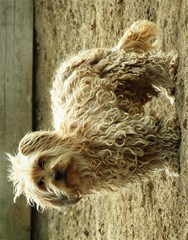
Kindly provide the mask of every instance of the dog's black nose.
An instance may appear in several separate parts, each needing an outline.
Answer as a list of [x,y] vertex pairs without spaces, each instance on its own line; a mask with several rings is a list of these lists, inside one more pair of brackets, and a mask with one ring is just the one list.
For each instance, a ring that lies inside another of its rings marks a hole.
[[52,177],[55,181],[66,180],[67,176],[66,172],[60,171],[56,170],[58,171],[55,171],[52,175]]

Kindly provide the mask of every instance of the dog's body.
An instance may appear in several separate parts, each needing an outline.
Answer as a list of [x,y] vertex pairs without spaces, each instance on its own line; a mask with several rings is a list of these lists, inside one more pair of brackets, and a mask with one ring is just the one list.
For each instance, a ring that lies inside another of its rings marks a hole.
[[12,165],[10,172],[10,177],[14,184],[16,191],[16,197],[23,193],[25,194],[29,203],[36,202],[37,206],[60,208],[65,204],[72,204],[78,202],[83,195],[103,190],[113,190],[124,186],[128,183],[150,175],[157,168],[161,169],[167,166],[172,169],[178,166],[177,160],[179,139],[175,113],[163,111],[162,103],[158,103],[157,109],[150,108],[146,110],[145,106],[152,98],[157,96],[164,89],[171,91],[174,87],[174,78],[177,57],[175,53],[165,54],[159,51],[154,51],[157,42],[151,43],[150,39],[156,35],[156,25],[148,21],[140,21],[131,26],[114,49],[94,49],[83,52],[61,65],[56,74],[51,92],[55,131],[40,131],[27,134],[20,142],[18,154],[14,157],[9,155]]

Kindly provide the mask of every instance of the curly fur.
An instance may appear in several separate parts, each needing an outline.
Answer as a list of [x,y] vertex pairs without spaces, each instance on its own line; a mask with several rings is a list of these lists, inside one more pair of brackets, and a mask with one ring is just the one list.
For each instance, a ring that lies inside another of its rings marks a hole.
[[41,131],[29,133],[20,141],[17,156],[8,156],[12,164],[9,177],[13,181],[15,189],[15,199],[23,193],[30,204],[36,203],[38,208],[52,207],[59,209],[65,204],[73,204],[78,202],[82,196],[96,192],[115,190],[125,186],[133,181],[142,181],[143,178],[151,176],[157,168],[162,169],[167,166],[173,170],[178,168],[177,155],[178,155],[179,135],[176,121],[175,110],[167,112],[161,102],[155,101],[154,107],[148,107],[148,103],[161,94],[165,95],[165,91],[172,92],[174,85],[174,81],[178,55],[174,52],[167,54],[157,50],[158,42],[156,24],[145,20],[136,22],[127,30],[117,46],[112,49],[103,48],[87,50],[61,64],[56,73],[51,92],[52,106],[54,121],[54,131]]

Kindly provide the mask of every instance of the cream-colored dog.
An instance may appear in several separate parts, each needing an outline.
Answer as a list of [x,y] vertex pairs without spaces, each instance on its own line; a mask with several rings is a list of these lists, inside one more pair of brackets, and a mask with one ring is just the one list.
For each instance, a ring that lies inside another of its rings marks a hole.
[[38,208],[53,207],[59,209],[66,204],[75,204],[85,195],[104,190],[109,191],[123,187],[135,180],[142,180],[145,176],[149,177],[156,168],[162,169],[167,166],[172,169],[178,167],[177,157],[178,153],[179,137],[176,122],[175,112],[166,112],[162,102],[157,102],[150,108],[146,107],[152,98],[156,98],[165,89],[171,92],[174,87],[174,77],[176,66],[177,55],[173,53],[166,54],[157,50],[157,29],[154,23],[145,20],[134,23],[126,32],[115,48],[111,49],[102,48],[85,51],[63,63],[57,71],[51,92],[52,106],[54,121],[54,131],[41,131],[29,133],[20,141],[17,156],[8,155],[11,165],[9,177],[13,182],[15,190],[15,200],[22,192],[30,204],[36,203]]

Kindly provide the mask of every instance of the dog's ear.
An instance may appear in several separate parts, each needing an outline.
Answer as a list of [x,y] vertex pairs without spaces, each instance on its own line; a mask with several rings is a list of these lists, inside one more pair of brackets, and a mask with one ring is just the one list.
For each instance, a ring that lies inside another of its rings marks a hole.
[[52,198],[48,199],[48,201],[53,208],[57,208],[58,209],[63,207],[64,206],[69,205],[73,205],[77,203],[81,200],[81,197],[77,198],[68,198],[67,196],[63,196],[63,195],[57,198]]
[[64,206],[71,205],[78,203],[81,199],[81,197],[79,198],[74,198],[70,199],[66,196],[62,195],[57,197],[56,195],[50,195],[46,194],[48,195],[43,196],[40,198],[33,200],[33,204],[35,201],[36,206],[38,210],[51,209],[56,209],[61,211],[62,210]]
[[26,134],[22,140],[20,141],[19,146],[19,148],[18,146],[20,152],[24,155],[26,155],[32,152],[33,151],[34,151],[33,145],[31,144],[31,140],[29,138],[29,134]]
[[26,134],[20,142],[19,145],[19,150],[23,155],[27,155],[32,153],[38,150],[44,150],[48,149],[54,145],[52,144],[56,144],[58,140],[58,138],[54,132],[46,131],[35,131],[37,132],[33,132]]

